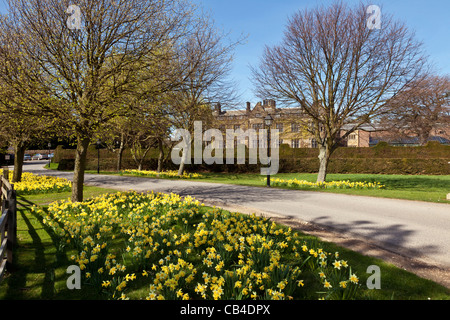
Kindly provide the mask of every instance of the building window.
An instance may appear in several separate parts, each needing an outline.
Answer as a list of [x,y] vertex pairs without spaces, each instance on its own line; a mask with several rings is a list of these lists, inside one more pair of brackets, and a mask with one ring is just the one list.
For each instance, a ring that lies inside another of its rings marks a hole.
[[240,125],[234,125],[234,130],[236,130],[240,129]]
[[311,148],[317,148],[318,146],[317,142],[315,138],[314,138],[312,139],[311,140]]
[[279,132],[283,132],[283,123],[277,123],[276,125],[276,129],[280,130],[279,131]]
[[291,148],[299,148],[299,139],[294,139],[292,140],[291,141]]
[[353,133],[349,135],[349,140],[356,140],[356,135],[357,134]]
[[258,124],[253,124],[252,127],[254,130],[262,129],[263,124],[261,123],[256,123]]
[[299,125],[295,123],[292,123],[291,126],[291,132],[299,132]]

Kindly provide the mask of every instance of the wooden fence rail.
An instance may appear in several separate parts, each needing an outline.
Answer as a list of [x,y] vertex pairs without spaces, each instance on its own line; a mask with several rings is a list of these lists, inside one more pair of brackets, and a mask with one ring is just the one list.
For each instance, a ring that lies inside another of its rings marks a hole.
[[3,168],[3,174],[0,178],[0,194],[1,204],[0,227],[0,281],[1,284],[5,271],[11,269],[13,261],[13,250],[16,244],[17,236],[17,215],[16,192],[14,189],[14,185],[10,183],[8,179],[9,175],[9,172],[7,168]]

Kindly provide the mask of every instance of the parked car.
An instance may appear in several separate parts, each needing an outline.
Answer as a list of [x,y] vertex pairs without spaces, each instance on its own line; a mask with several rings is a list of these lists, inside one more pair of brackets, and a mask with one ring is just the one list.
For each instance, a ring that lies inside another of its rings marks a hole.
[[42,160],[43,158],[42,159],[43,155],[41,154],[36,154],[32,156],[32,160]]
[[54,157],[54,153],[50,153],[48,156],[49,160],[50,159]]
[[25,154],[24,157],[24,161],[28,161],[32,160],[32,158],[30,154]]
[[49,159],[48,154],[44,154],[40,155],[42,156],[40,160],[48,160]]

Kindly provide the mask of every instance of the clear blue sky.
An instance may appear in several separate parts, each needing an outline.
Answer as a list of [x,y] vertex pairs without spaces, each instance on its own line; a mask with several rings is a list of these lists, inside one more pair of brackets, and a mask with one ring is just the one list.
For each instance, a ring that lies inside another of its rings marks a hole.
[[[239,88],[242,93],[242,109],[249,100],[253,105],[260,100],[253,94],[253,86],[249,79],[251,74],[248,65],[257,66],[265,45],[274,45],[281,41],[288,17],[298,10],[314,7],[318,5],[332,3],[332,0],[193,0],[210,13],[218,26],[226,31],[232,32],[232,37],[237,38],[242,34],[248,35],[247,42],[235,50],[233,77],[239,84]],[[440,74],[450,74],[450,0],[374,0],[369,2],[382,8],[382,13],[386,12],[393,15],[395,19],[401,20],[410,28],[416,32],[417,39],[423,42],[427,53]],[[348,0],[347,3],[352,4],[359,3],[359,0]]]
[[[242,95],[242,108],[246,107],[244,102],[249,101],[254,104],[260,100],[253,94],[253,86],[249,79],[251,73],[248,65],[257,66],[265,45],[273,45],[279,43],[283,36],[283,32],[289,16],[301,9],[314,7],[321,4],[329,4],[333,0],[191,0],[202,6],[216,22],[217,26],[227,32],[231,32],[231,37],[237,39],[243,34],[248,36],[246,43],[236,48],[234,56],[234,66],[232,76],[239,84],[239,89]],[[386,12],[407,24],[411,29],[416,31],[417,38],[424,43],[427,52],[440,74],[450,74],[450,0],[372,0],[371,4],[379,5]],[[0,0],[0,11],[4,12],[4,0]],[[346,0],[350,4],[359,3],[359,0]]]

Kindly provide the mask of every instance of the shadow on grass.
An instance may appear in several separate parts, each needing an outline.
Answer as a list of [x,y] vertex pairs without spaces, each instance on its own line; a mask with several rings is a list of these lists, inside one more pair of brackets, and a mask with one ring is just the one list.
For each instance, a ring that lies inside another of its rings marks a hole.
[[59,241],[53,231],[42,223],[42,218],[30,209],[36,204],[19,195],[17,201],[18,207],[18,243],[14,257],[14,268],[7,278],[7,289],[3,296],[4,299],[12,299],[16,300],[25,299],[51,299],[56,297],[55,283],[59,281],[64,281],[65,274],[60,272],[60,276],[56,276],[55,269],[70,265],[65,249],[58,245]]

